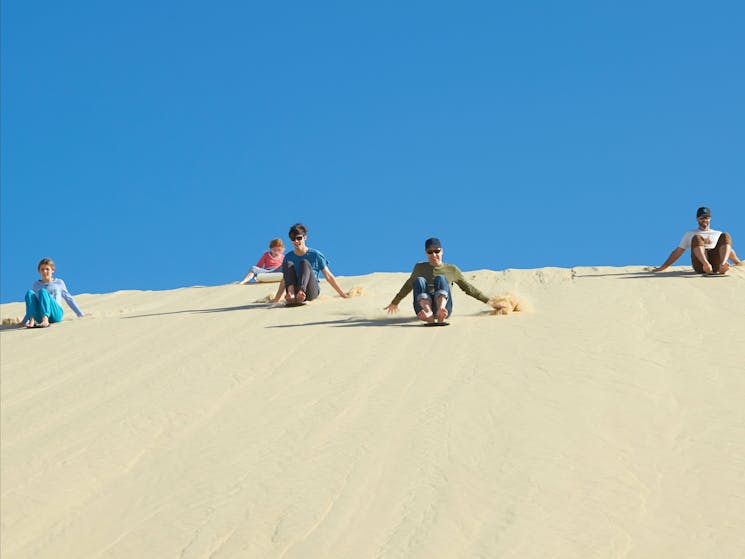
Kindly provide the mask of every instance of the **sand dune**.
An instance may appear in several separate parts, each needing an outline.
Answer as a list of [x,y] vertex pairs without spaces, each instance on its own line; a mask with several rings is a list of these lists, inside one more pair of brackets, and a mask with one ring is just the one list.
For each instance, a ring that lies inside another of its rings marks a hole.
[[[449,328],[425,328],[413,319],[408,298],[395,318],[382,312],[408,274],[390,273],[338,278],[342,288],[361,287],[364,295],[343,301],[325,284],[320,300],[293,310],[261,302],[277,285],[226,286],[76,296],[79,306],[93,316],[77,320],[69,310],[63,322],[45,330],[4,329],[0,334],[1,365],[2,526],[0,555],[4,558],[301,558],[745,558],[745,268],[734,268],[727,278],[703,278],[679,268],[654,277],[639,267],[471,271],[465,276],[487,294],[514,293],[525,312],[493,317],[489,307],[454,290],[455,311]],[[2,319],[24,314],[21,303],[1,305]]]

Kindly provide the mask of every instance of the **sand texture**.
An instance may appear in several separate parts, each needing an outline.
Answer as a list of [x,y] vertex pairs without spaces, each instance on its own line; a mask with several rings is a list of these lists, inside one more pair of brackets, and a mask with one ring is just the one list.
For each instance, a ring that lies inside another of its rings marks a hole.
[[[385,558],[589,558],[660,559],[745,558],[745,268],[735,268],[725,278],[703,278],[680,266],[654,276],[640,267],[473,271],[465,276],[490,297],[509,293],[520,301],[520,311],[502,315],[454,288],[455,311],[447,328],[426,328],[414,319],[409,295],[393,318],[382,311],[408,275],[401,272],[337,278],[344,290],[359,287],[358,296],[344,301],[324,282],[320,300],[292,310],[263,302],[277,285],[234,285],[76,296],[77,303],[92,316],[79,319],[65,306],[65,320],[47,329],[3,329],[0,333],[2,486],[0,553],[3,559],[168,558],[346,559]],[[1,305],[2,319],[22,316],[21,303]]]

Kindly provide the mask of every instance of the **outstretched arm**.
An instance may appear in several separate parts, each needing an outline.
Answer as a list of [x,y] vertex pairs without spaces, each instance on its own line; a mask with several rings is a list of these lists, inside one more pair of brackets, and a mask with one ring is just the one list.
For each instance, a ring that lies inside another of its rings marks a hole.
[[74,299],[68,290],[64,281],[60,280],[61,288],[61,295],[62,297],[78,317],[84,316],[84,314],[77,305]]
[[337,283],[334,275],[333,275],[328,267],[327,267],[322,270],[324,277],[332,287],[336,290],[340,297],[345,298],[349,298],[349,295],[342,290]]
[[662,271],[666,269],[674,263],[686,250],[679,247],[676,247],[671,253],[665,262],[659,267],[653,269],[652,272],[658,272]]

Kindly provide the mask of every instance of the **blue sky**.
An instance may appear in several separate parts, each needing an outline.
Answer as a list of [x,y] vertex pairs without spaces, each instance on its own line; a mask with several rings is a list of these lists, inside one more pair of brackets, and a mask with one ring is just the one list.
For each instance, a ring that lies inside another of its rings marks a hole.
[[407,270],[423,256],[423,239],[433,235],[442,238],[447,260],[466,270],[555,266],[660,264],[694,222],[695,207],[708,204],[714,211],[713,228],[729,231],[745,256],[742,211],[745,193],[745,9],[743,2],[538,1],[532,2],[167,2],[159,1],[40,3],[11,0],[2,2],[1,302],[19,301],[34,279],[38,260],[49,255],[74,294],[218,284],[239,280],[275,236],[285,237],[290,224],[299,221],[309,226],[308,245],[324,251],[336,276]]

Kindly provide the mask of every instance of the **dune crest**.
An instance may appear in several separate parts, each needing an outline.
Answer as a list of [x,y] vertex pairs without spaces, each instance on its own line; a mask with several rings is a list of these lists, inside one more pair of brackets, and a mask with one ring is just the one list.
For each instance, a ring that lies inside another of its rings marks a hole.
[[[297,308],[266,304],[277,284],[237,288],[233,285],[75,296],[82,310],[96,319],[78,319],[67,311],[62,322],[44,330],[4,329],[0,331],[0,451],[2,455],[0,555],[4,559],[114,558],[157,557],[266,559],[512,557],[524,559],[740,557],[745,546],[743,395],[745,391],[745,273],[734,267],[728,279],[706,279],[681,266],[662,274],[651,274],[641,266],[466,272],[467,280],[493,298],[488,306],[453,287],[453,311],[447,328],[426,328],[414,317],[411,294],[392,317],[384,309],[408,276],[407,272],[336,278],[341,287],[365,295],[343,299],[325,284],[318,300]],[[0,305],[2,319],[24,315],[23,303]],[[511,319],[493,320],[489,314],[520,314]],[[539,311],[525,313],[526,300]]]

